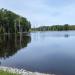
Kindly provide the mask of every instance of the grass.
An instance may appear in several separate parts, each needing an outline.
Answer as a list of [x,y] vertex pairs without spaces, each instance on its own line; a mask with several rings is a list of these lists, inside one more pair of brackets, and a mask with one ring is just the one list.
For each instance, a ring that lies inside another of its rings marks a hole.
[[0,70],[0,75],[17,75],[19,74],[10,73]]

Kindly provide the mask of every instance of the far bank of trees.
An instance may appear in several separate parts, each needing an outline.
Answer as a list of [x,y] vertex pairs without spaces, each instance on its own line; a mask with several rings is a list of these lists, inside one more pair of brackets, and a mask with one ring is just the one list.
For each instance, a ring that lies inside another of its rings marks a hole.
[[28,32],[31,27],[31,25],[29,21],[25,18],[16,14],[13,12],[3,8],[1,9],[0,10],[0,33],[5,33],[3,32],[7,33],[11,32],[9,33],[14,33],[16,29],[16,32],[19,32],[19,28],[20,26],[20,30],[23,32]]
[[63,25],[59,25],[47,26],[41,26],[37,28],[32,28],[32,31],[64,31],[71,30],[75,30],[75,25],[72,25],[67,24]]

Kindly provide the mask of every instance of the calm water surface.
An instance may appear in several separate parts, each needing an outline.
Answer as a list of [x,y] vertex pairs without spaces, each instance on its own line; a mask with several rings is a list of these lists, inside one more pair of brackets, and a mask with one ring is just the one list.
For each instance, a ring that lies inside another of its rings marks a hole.
[[15,67],[21,69],[21,68],[31,71],[35,71],[47,73],[53,73],[57,75],[75,75],[75,31],[65,31],[59,32],[55,31],[57,32],[33,32],[28,35],[17,35],[13,34],[9,35],[0,35],[0,65],[5,66]]

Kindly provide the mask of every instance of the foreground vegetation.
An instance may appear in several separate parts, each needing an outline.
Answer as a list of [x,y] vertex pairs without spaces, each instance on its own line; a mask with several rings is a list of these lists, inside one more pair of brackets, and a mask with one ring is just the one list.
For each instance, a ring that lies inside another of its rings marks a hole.
[[[31,25],[29,21],[25,18],[16,14],[13,12],[3,8],[1,9],[0,10],[0,33],[5,33],[3,32],[7,33],[11,32],[9,33],[14,33],[16,29],[16,32],[22,31],[23,32],[28,32],[31,27]],[[20,30],[19,31],[19,29],[20,29]]]
[[47,26],[41,26],[36,28],[32,28],[32,31],[62,31],[71,30],[75,30],[75,25],[70,25],[67,24],[63,25],[59,25]]
[[0,70],[0,75],[19,75],[14,73],[9,73],[5,71]]

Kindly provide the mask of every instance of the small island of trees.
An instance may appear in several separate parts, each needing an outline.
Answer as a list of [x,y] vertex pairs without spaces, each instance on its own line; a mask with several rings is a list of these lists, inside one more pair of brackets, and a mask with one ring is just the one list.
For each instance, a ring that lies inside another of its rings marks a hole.
[[31,27],[31,23],[25,18],[16,14],[13,12],[3,8],[1,9],[0,10],[0,33],[14,33],[16,31],[17,32],[21,32],[19,31],[24,32],[28,32]]

